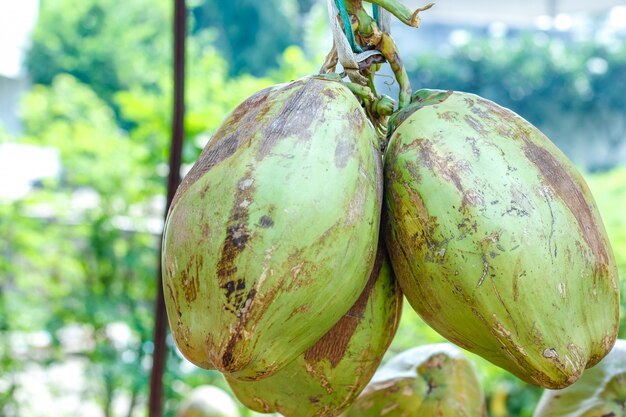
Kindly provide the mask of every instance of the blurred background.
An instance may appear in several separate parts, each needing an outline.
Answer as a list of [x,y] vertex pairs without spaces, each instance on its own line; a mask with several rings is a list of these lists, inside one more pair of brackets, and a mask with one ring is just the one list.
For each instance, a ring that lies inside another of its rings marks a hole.
[[[171,2],[163,0],[20,0],[0,0],[0,417],[48,416],[127,417],[145,416],[153,349],[152,334],[159,237],[163,223],[172,98]],[[623,280],[626,273],[626,1],[538,0],[519,2],[440,0],[432,10],[423,13],[421,29],[393,26],[393,33],[416,90],[421,87],[462,90],[477,93],[515,111],[542,129],[585,174],[603,216]],[[189,16],[186,134],[184,175],[225,115],[239,102],[261,88],[316,72],[331,44],[325,0],[188,0]],[[531,416],[541,391],[472,355],[487,393],[490,417]],[[170,349],[165,377],[166,416],[173,416],[178,403],[195,386],[208,383],[227,389],[219,373],[200,370],[181,358],[168,337]],[[406,307],[400,328],[389,354],[422,344],[443,340]],[[377,78],[380,92],[394,96],[396,87],[388,74]],[[413,7],[424,5],[412,0],[405,3]],[[242,416],[253,415],[242,408]]]

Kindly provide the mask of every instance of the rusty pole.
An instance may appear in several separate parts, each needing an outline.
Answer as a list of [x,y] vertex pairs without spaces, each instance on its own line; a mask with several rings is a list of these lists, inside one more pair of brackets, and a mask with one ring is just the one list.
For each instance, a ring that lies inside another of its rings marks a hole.
[[[166,216],[177,188],[181,180],[180,173],[184,135],[185,89],[184,91],[185,69],[186,14],[186,7],[185,0],[174,0],[174,76],[174,95],[171,140],[167,189]],[[161,255],[159,258],[157,284],[157,297],[155,305],[155,319],[153,365],[150,380],[149,417],[161,417],[163,405],[163,377],[167,356],[166,336],[167,328],[167,321],[162,283]]]

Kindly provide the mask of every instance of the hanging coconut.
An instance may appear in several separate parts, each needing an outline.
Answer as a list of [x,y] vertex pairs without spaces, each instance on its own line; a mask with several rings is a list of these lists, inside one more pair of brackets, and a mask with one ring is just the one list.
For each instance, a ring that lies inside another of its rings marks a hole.
[[286,417],[335,417],[347,408],[365,387],[378,367],[395,333],[399,322],[402,304],[402,295],[397,285],[383,245],[380,245],[375,265],[367,285],[358,300],[336,325],[313,346],[273,375],[260,381],[240,381],[227,378],[232,389],[241,402],[249,408],[261,412],[279,412]]
[[536,128],[513,112],[472,94],[424,90],[416,93],[412,106],[394,116],[390,143],[385,158],[386,239],[393,267],[402,289],[412,306],[428,324],[452,342],[487,359],[530,383],[550,388],[562,388],[575,382],[584,370],[600,361],[611,349],[617,335],[619,296],[616,265],[599,213],[587,185],[568,159]]
[[234,378],[254,380],[269,376],[317,342],[354,304],[368,281],[376,253],[382,192],[382,162],[377,147],[377,136],[355,96],[342,83],[314,78],[307,78],[266,89],[245,100],[223,121],[177,191],[167,218],[163,242],[163,283],[169,321],[176,344],[184,356],[200,367],[218,369]]

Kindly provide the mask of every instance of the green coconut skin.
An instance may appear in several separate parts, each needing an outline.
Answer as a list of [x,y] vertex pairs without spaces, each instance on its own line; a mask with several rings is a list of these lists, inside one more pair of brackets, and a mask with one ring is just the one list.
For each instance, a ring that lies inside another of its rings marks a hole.
[[266,413],[278,412],[287,417],[335,417],[347,408],[365,387],[378,367],[397,329],[402,307],[402,297],[383,246],[380,245],[375,265],[367,285],[358,300],[336,325],[314,345],[296,359],[271,376],[260,381],[248,382],[226,378],[233,391],[243,404],[253,410]]
[[404,352],[393,358],[373,375],[373,379],[354,403],[341,417],[415,417],[486,417],[485,397],[474,369],[458,348],[450,344],[445,343],[419,347]]
[[393,131],[385,159],[385,236],[393,267],[403,291],[412,306],[428,324],[449,340],[509,371],[529,383],[553,389],[563,388],[576,381],[584,369],[597,363],[611,350],[617,335],[619,316],[619,294],[616,264],[597,208],[587,185],[568,159],[536,128],[514,113],[478,96],[464,93],[424,90],[416,93],[413,106],[395,116],[391,123]]
[[169,322],[176,344],[184,356],[197,366],[219,370],[237,379],[256,380],[270,375],[294,359],[321,338],[353,305],[366,285],[375,260],[382,198],[382,160],[377,148],[377,136],[356,98],[339,82],[306,78],[261,91],[241,103],[222,123],[177,191],[167,218],[162,249],[163,286]]
[[592,368],[585,371],[581,378],[574,384],[562,390],[545,390],[535,411],[533,417],[626,417],[626,340],[617,340],[613,349],[601,362]]

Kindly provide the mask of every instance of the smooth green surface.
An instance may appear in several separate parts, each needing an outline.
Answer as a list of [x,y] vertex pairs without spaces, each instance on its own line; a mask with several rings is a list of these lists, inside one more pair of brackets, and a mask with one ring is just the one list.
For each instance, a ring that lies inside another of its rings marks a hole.
[[504,368],[530,383],[553,388],[566,386],[574,382],[586,367],[598,362],[610,350],[617,335],[619,295],[615,262],[593,199],[584,181],[564,155],[535,128],[515,114],[477,96],[455,92],[443,102],[419,108],[405,119],[394,132],[385,158],[386,216],[385,232],[391,259],[403,291],[413,307],[427,323],[448,339]]
[[339,83],[314,79],[303,79],[257,93],[234,110],[217,131],[180,187],[168,217],[163,247],[164,290],[170,324],[178,347],[185,356],[198,366],[218,369],[234,377],[254,380],[268,376],[299,355],[332,327],[354,303],[365,286],[373,264],[378,238],[381,177],[380,155],[374,147],[377,139],[359,104],[350,91]]
[[596,366],[586,371],[580,379],[575,384],[562,390],[545,390],[533,417],[626,417],[626,341],[619,339],[616,343],[612,351]]
[[341,416],[346,417],[481,417],[486,416],[485,398],[478,378],[472,365],[454,345],[444,343],[419,347],[403,352],[392,359],[378,370],[364,391],[349,409]]
[[[275,374],[262,380],[251,382],[229,380],[229,384],[239,399],[249,408],[262,412],[278,412],[287,417],[332,417],[337,415],[352,403],[367,384],[376,370],[396,331],[402,307],[402,295],[396,281],[386,254],[378,253],[380,259],[372,272],[369,283],[357,302],[346,314],[319,342]],[[378,251],[386,251],[381,245]]]

